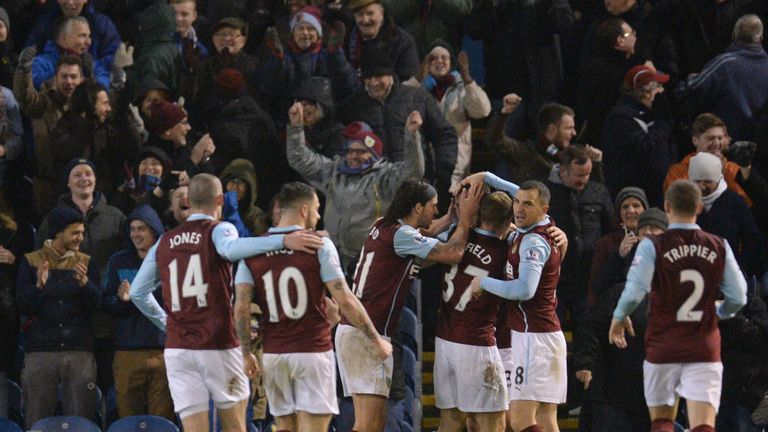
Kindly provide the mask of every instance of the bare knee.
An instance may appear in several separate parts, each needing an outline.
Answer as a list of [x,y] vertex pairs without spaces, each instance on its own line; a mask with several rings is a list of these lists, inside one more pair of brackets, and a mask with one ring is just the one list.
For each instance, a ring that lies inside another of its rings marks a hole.
[[479,429],[473,427],[469,418],[463,413],[457,409],[441,409],[439,431],[442,432],[458,432],[462,431],[465,424],[470,432],[478,431]]
[[183,428],[185,432],[208,432],[209,428],[208,421],[208,410],[203,412],[199,412],[186,416],[181,419]]
[[247,399],[245,399],[228,408],[218,410],[220,419],[222,424],[222,428],[224,432],[247,432],[245,424],[245,415]]
[[559,432],[559,426],[557,420],[557,404],[542,403],[537,410],[536,421],[544,432]]
[[308,431],[327,431],[330,423],[332,414],[313,414],[302,411],[298,411],[295,416],[297,420],[298,430],[299,432]]
[[506,411],[500,412],[480,413],[470,414],[469,417],[471,421],[477,427],[474,431],[504,432],[506,421]]
[[355,422],[354,429],[358,432],[382,432],[386,423],[386,398],[374,395],[363,395],[353,394],[353,400],[355,415]]

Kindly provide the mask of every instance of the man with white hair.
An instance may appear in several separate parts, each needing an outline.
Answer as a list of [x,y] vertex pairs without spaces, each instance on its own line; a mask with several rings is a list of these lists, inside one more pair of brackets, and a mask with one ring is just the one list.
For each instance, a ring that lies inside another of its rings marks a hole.
[[690,159],[688,178],[699,186],[702,193],[703,210],[698,215],[696,222],[703,230],[724,238],[732,245],[738,263],[742,270],[749,276],[761,276],[765,269],[765,261],[762,248],[763,241],[754,219],[744,199],[735,192],[729,189],[722,173],[722,163],[720,158],[710,153],[700,152]]
[[39,89],[43,82],[55,76],[57,60],[64,55],[73,55],[81,59],[83,63],[83,75],[96,81],[106,89],[110,89],[110,76],[109,67],[101,58],[94,58],[90,52],[92,31],[86,18],[80,16],[62,17],[57,20],[53,28],[53,41],[48,42],[41,53],[35,56],[36,47],[26,47],[20,57],[20,63],[25,63],[30,57],[34,56],[30,66],[35,89]]
[[737,20],[732,34],[733,42],[724,53],[712,59],[699,74],[693,75],[681,83],[677,89],[681,96],[690,98],[696,104],[699,112],[712,112],[721,118],[728,126],[728,132],[734,140],[751,140],[754,134],[755,122],[761,110],[768,102],[768,79],[763,78],[768,74],[768,55],[762,46],[764,31],[763,23],[757,15],[747,14]]

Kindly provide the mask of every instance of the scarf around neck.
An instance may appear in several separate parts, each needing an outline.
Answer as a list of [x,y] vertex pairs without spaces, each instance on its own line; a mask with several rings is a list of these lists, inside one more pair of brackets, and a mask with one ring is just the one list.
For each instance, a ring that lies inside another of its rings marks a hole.
[[722,194],[727,188],[727,184],[723,178],[721,178],[715,191],[711,194],[707,196],[703,196],[702,199],[703,204],[706,211],[709,212],[711,208],[714,203]]
[[422,87],[436,98],[439,103],[443,98],[448,89],[461,78],[457,71],[452,71],[452,72],[440,78],[436,78],[432,75],[428,74],[422,83]]

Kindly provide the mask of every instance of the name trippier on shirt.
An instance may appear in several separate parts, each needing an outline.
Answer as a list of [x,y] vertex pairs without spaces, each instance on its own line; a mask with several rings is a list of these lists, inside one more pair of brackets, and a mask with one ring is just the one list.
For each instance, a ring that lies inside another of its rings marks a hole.
[[690,257],[697,257],[705,259],[710,263],[714,263],[718,256],[716,252],[711,250],[705,246],[695,244],[681,245],[668,251],[662,255],[666,259],[671,263],[683,258]]

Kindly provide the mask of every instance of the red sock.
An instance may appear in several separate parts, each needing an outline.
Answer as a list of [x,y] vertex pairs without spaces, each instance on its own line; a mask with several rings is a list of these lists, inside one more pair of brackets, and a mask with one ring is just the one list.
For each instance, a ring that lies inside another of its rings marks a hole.
[[534,424],[522,430],[521,432],[543,432],[541,428],[536,424]]
[[715,428],[713,426],[702,424],[692,429],[691,432],[715,432]]
[[660,419],[653,420],[651,426],[651,432],[674,432],[675,428],[674,427],[674,423],[672,420],[664,418],[658,418]]

